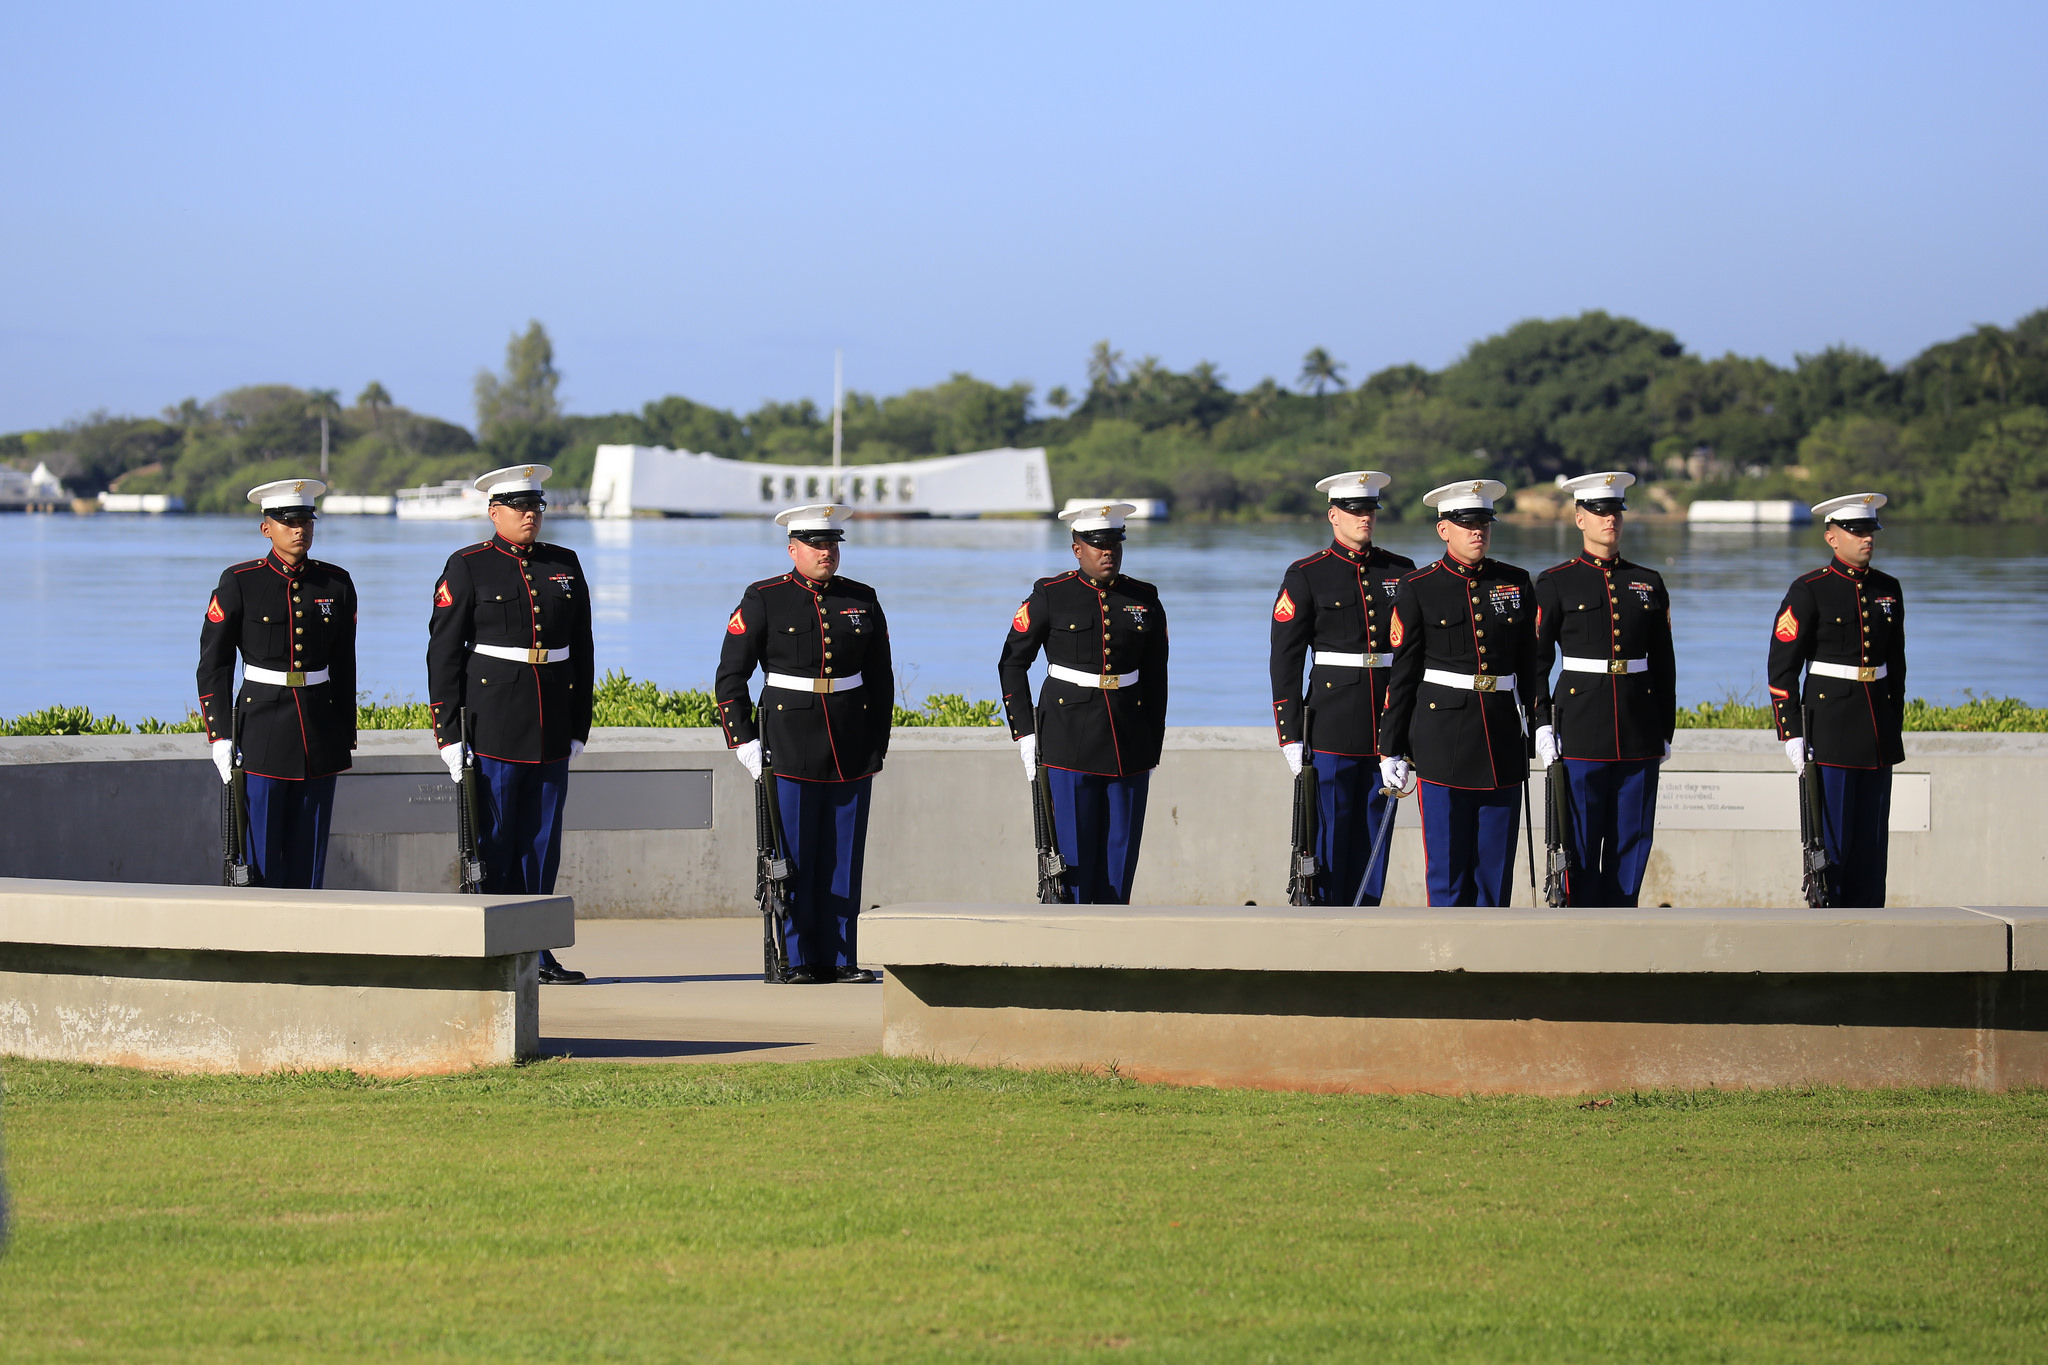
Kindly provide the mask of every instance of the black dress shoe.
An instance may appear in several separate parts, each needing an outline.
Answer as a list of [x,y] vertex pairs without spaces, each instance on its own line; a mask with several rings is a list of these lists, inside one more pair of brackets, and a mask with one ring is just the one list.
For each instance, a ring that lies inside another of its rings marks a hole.
[[586,981],[586,973],[565,967],[555,958],[551,951],[542,950],[538,971],[538,979],[543,984],[577,984]]
[[879,979],[873,971],[849,966],[840,968],[836,972],[836,981],[840,983],[856,983],[871,984]]
[[803,967],[791,968],[784,979],[791,984],[822,984],[826,979],[810,968]]

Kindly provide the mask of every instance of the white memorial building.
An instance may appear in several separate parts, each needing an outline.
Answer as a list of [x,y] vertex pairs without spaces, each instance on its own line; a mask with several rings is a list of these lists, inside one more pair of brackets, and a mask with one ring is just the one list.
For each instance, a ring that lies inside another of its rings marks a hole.
[[702,453],[629,445],[602,445],[597,448],[589,495],[589,515],[594,518],[625,518],[639,513],[770,516],[789,506],[820,502],[844,503],[859,513],[908,516],[971,517],[987,514],[1050,513],[1054,506],[1045,449],[1009,449],[847,467],[801,466],[739,461]]

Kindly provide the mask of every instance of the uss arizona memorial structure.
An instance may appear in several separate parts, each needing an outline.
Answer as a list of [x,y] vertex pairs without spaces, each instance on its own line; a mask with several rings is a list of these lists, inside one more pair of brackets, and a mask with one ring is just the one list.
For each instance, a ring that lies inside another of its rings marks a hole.
[[966,517],[1004,513],[1045,514],[1055,510],[1045,449],[1011,448],[901,462],[840,467],[780,465],[734,460],[703,453],[633,445],[602,445],[597,448],[589,493],[589,516],[620,519],[640,514],[769,516],[793,504],[824,501],[843,503],[860,512],[905,516]]

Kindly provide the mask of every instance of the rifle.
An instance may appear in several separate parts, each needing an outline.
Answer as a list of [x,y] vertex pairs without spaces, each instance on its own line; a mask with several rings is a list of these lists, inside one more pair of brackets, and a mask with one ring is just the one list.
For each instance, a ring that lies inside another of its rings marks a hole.
[[755,804],[757,845],[757,897],[763,918],[764,983],[779,984],[789,981],[788,955],[783,921],[788,907],[788,884],[791,873],[772,760],[764,748],[762,776],[756,781]]
[[1568,774],[1561,754],[1546,769],[1546,872],[1543,890],[1544,904],[1551,907],[1562,907],[1567,903],[1569,874],[1578,869],[1567,825],[1570,819],[1570,791]]
[[[1068,891],[1068,875],[1072,869],[1058,850],[1053,806],[1046,766],[1042,760],[1037,764],[1031,785],[1038,885],[1038,903],[1055,904],[1066,902]],[[1043,731],[1036,721],[1043,718],[1041,711],[1035,719],[1035,732],[1042,741]]]
[[234,711],[231,726],[233,745],[231,775],[222,792],[222,822],[223,852],[222,885],[232,887],[250,887],[253,883],[253,871],[248,858],[248,816],[246,774],[241,752],[243,714],[238,706]]
[[1827,875],[1832,869],[1822,835],[1824,798],[1818,765],[1814,760],[1810,743],[1811,723],[1811,708],[1802,708],[1802,737],[1806,737],[1805,748],[1807,759],[1798,776],[1800,837],[1802,849],[1802,890],[1809,908],[1827,908],[1832,904]]
[[460,891],[466,894],[482,894],[485,872],[479,845],[479,831],[481,826],[480,791],[481,774],[473,749],[474,717],[466,707],[459,712],[459,725],[463,747],[462,775],[458,783],[457,803],[458,847]]
[[1302,769],[1294,778],[1288,890],[1288,905],[1306,906],[1316,904],[1321,866],[1316,856],[1319,828],[1319,790],[1311,743],[1313,709],[1305,706],[1302,712]]
[[1381,794],[1390,798],[1378,830],[1375,834],[1367,865],[1351,902],[1352,906],[1361,906],[1375,867],[1383,865],[1390,843],[1391,832],[1397,820],[1399,801],[1415,790],[1414,779],[1405,790],[1382,785],[1379,789]]

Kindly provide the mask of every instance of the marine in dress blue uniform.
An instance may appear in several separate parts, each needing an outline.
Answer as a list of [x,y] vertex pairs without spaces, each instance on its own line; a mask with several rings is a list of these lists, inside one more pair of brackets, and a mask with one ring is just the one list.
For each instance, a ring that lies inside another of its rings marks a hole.
[[[1379,783],[1379,730],[1392,654],[1387,635],[1400,579],[1416,568],[1414,561],[1373,544],[1373,525],[1389,475],[1376,471],[1354,471],[1322,479],[1316,486],[1328,496],[1333,544],[1289,566],[1271,612],[1270,663],[1276,732],[1291,774],[1300,774],[1305,734],[1313,747],[1319,810],[1316,855],[1325,872],[1317,884],[1318,903],[1379,905],[1385,878],[1384,862],[1365,883],[1370,852],[1390,802]],[[1302,663],[1312,648],[1313,661],[1304,698]]]
[[[586,744],[591,726],[594,673],[591,591],[574,551],[539,540],[549,466],[525,465],[490,471],[475,482],[487,496],[494,536],[451,554],[435,587],[427,656],[430,706],[437,742],[452,777],[459,781],[463,760],[462,712],[466,707],[474,721],[474,751],[483,781],[480,844],[486,894],[553,894],[559,863],[570,761]],[[542,983],[569,984],[585,979],[543,950],[539,973]]]
[[[1168,679],[1167,621],[1156,587],[1121,574],[1125,519],[1136,507],[1125,503],[1105,503],[1061,512],[1070,527],[1077,570],[1039,580],[1013,616],[997,668],[1005,712],[1029,780],[1042,760],[1047,769],[1059,852],[1071,868],[1068,886],[1074,904],[1129,904],[1140,851],[1150,776],[1163,748]],[[1048,670],[1034,710],[1028,671],[1042,649]]]
[[[200,710],[223,782],[232,776],[234,712],[242,712],[242,756],[247,785],[249,858],[256,884],[269,888],[321,888],[337,774],[350,769],[357,736],[356,683],[357,596],[350,576],[337,566],[308,558],[316,517],[315,502],[326,486],[317,480],[284,480],[261,485],[247,494],[264,511],[260,528],[273,547],[265,557],[231,566],[222,573],[204,616],[197,676]],[[236,656],[243,662],[241,686],[235,686]]]
[[1431,906],[1506,906],[1509,902],[1523,786],[1528,774],[1524,689],[1532,689],[1536,663],[1534,588],[1525,570],[1488,557],[1496,500],[1507,491],[1497,480],[1472,480],[1435,488],[1423,500],[1438,511],[1437,532],[1447,547],[1444,557],[1404,577],[1397,591],[1388,639],[1394,650],[1380,740],[1382,782],[1399,790],[1416,774]]
[[1906,669],[1903,590],[1897,579],[1871,567],[1879,510],[1888,499],[1880,493],[1857,493],[1814,505],[1833,555],[1829,564],[1793,580],[1774,620],[1768,659],[1768,683],[1777,731],[1796,773],[1809,761],[1819,763],[1823,796],[1822,837],[1832,867],[1828,875],[1832,903],[1847,908],[1882,908],[1886,900],[1892,767],[1904,760],[1902,728]]
[[[1659,573],[1619,557],[1626,489],[1636,478],[1619,471],[1587,474],[1564,482],[1575,498],[1575,519],[1582,533],[1582,554],[1544,571],[1536,580],[1535,748],[1542,763],[1565,762],[1571,797],[1569,837],[1576,866],[1566,877],[1567,905],[1635,908],[1652,845],[1660,765],[1668,756],[1675,723],[1675,662],[1667,591]],[[1553,685],[1550,667],[1561,650],[1563,670]]]
[[[895,687],[887,621],[871,586],[837,575],[848,509],[830,504],[790,508],[775,519],[787,529],[791,572],[750,585],[727,621],[714,695],[727,744],[757,781],[772,758],[779,810],[792,866],[784,931],[791,980],[804,983],[873,982],[877,977],[858,966],[857,938],[870,798],[874,776],[883,767],[891,735]],[[757,710],[748,688],[757,668],[765,676]]]

